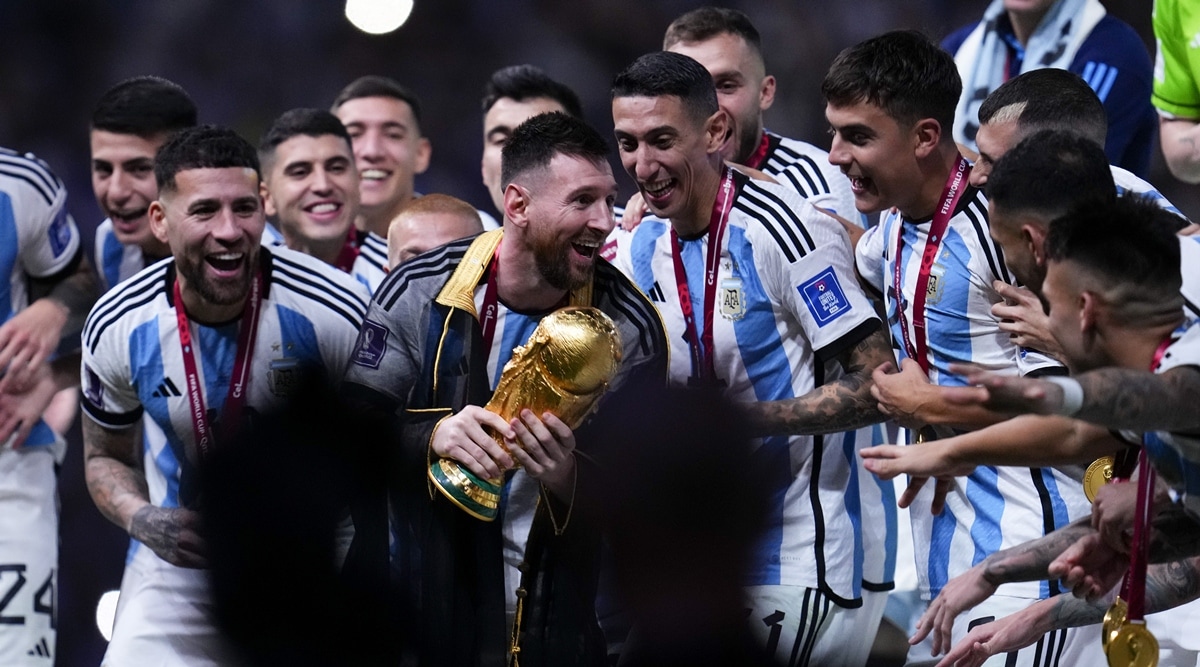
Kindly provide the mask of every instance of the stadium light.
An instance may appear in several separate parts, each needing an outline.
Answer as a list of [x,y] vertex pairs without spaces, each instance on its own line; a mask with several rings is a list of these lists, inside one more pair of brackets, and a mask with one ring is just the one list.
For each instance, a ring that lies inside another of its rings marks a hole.
[[345,14],[350,23],[360,30],[368,34],[379,35],[390,33],[402,26],[411,14],[414,4],[413,0],[347,0]]

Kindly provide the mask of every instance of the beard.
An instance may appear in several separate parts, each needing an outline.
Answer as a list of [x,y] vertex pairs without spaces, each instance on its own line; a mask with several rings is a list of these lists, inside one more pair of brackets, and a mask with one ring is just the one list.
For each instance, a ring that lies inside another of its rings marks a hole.
[[536,266],[543,279],[554,288],[568,291],[577,289],[588,283],[592,273],[591,267],[582,272],[574,272],[570,254],[574,252],[570,240],[549,238],[533,238],[532,248]]
[[198,262],[178,258],[176,262],[177,270],[184,278],[189,289],[193,289],[205,302],[214,305],[223,306],[235,304],[245,299],[249,292],[251,281],[254,276],[254,268],[258,261],[258,254],[246,254],[240,275],[234,278],[223,280],[212,280],[207,277],[203,266],[205,259]]

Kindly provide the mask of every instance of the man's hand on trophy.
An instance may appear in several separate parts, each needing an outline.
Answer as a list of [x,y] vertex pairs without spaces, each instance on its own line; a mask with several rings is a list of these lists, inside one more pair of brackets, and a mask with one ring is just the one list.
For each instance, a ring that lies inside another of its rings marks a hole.
[[543,484],[552,492],[561,497],[569,497],[573,481],[572,474],[575,463],[573,454],[576,445],[573,431],[553,413],[545,412],[540,418],[528,409],[522,409],[518,418],[511,421],[511,426],[516,436],[510,450],[529,475]]
[[459,412],[443,420],[435,430],[431,444],[432,450],[437,456],[454,460],[465,466],[474,474],[487,479],[497,478],[514,465],[513,459],[493,437],[487,427],[507,440],[512,440],[517,436],[504,418],[479,406],[468,405]]

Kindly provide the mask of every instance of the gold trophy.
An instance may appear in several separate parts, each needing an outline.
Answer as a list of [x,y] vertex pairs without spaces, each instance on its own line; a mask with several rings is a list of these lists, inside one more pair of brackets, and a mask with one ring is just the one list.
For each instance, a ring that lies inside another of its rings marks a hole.
[[[566,307],[544,317],[525,345],[516,348],[511,359],[504,367],[496,390],[485,408],[510,421],[527,408],[537,415],[549,411],[573,429],[578,427],[594,408],[618,370],[622,355],[619,333],[609,317],[594,307]],[[484,521],[492,521],[496,517],[503,478],[481,479],[456,461],[443,458],[430,464],[428,476],[441,493],[469,514]],[[507,450],[503,438],[493,433],[494,440]]]

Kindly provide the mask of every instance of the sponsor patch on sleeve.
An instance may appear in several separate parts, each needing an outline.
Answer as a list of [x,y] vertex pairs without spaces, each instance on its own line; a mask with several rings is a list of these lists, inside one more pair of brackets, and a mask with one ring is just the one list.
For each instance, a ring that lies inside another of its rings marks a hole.
[[378,369],[386,350],[386,342],[389,332],[385,327],[369,320],[364,320],[352,356],[353,363],[367,368]]
[[845,294],[831,266],[797,287],[818,326],[822,327],[850,311],[852,307]]
[[84,368],[84,380],[83,393],[85,398],[93,405],[99,408],[103,408],[103,386],[100,379],[93,369],[85,363]]
[[56,258],[62,255],[69,246],[72,236],[73,220],[64,207],[58,214],[48,230],[49,239],[52,251]]

